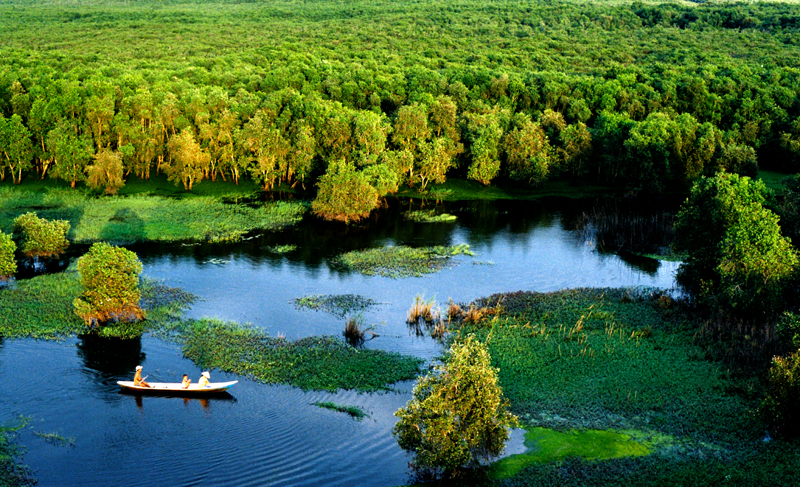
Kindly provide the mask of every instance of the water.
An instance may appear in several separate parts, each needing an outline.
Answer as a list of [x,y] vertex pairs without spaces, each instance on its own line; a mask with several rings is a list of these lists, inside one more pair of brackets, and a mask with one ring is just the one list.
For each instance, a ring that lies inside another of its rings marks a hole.
[[[0,341],[0,420],[23,414],[32,420],[19,439],[27,449],[23,462],[34,468],[41,486],[118,485],[399,485],[408,481],[408,457],[392,439],[393,412],[409,400],[412,383],[397,384],[396,392],[377,394],[306,392],[287,386],[267,386],[233,375],[212,371],[213,381],[240,380],[228,396],[209,400],[134,396],[120,393],[116,380],[129,380],[139,362],[153,381],[178,381],[184,372],[196,381],[201,371],[182,356],[176,346],[148,337],[110,349],[98,341],[78,338],[56,343],[28,340]],[[498,292],[522,290],[547,291],[576,287],[639,286],[672,287],[677,264],[651,261],[628,262],[613,254],[602,254],[573,231],[576,218],[588,203],[490,202],[452,203],[438,209],[458,215],[457,223],[411,223],[400,216],[411,204],[395,202],[376,219],[355,227],[309,221],[284,232],[268,233],[235,245],[142,245],[133,247],[144,263],[144,275],[187,290],[203,298],[188,313],[195,317],[208,316],[248,323],[291,338],[323,334],[341,336],[345,320],[322,312],[296,309],[292,300],[310,294],[359,294],[382,303],[362,314],[379,336],[364,345],[433,359],[442,350],[431,338],[417,337],[405,324],[406,314],[417,294],[445,306],[449,299],[463,303]],[[349,250],[389,245],[449,245],[467,243],[477,255],[456,257],[454,266],[421,278],[391,279],[346,272],[331,264],[332,257]],[[322,400],[364,408],[370,416],[362,421],[312,405]],[[60,446],[46,442],[37,432],[74,438],[74,446]],[[277,254],[268,249],[287,244],[298,246],[291,254]]]

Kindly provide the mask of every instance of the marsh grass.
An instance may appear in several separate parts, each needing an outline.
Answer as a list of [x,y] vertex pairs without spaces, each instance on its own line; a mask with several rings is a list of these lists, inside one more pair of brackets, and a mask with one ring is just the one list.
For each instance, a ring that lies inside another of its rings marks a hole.
[[335,265],[370,276],[377,275],[391,278],[420,277],[426,274],[437,272],[450,265],[455,265],[451,258],[460,255],[474,256],[467,244],[415,248],[404,246],[393,246],[348,252],[337,257],[332,261]]
[[454,336],[473,333],[487,343],[502,386],[514,412],[530,427],[547,427],[558,431],[581,430],[640,431],[650,436],[670,439],[654,445],[654,456],[589,462],[570,460],[526,468],[502,485],[571,485],[619,483],[622,478],[627,485],[673,484],[708,485],[722,483],[728,472],[742,479],[755,479],[765,468],[776,469],[776,485],[786,485],[791,477],[781,463],[800,465],[800,445],[792,443],[776,446],[762,442],[766,427],[755,413],[760,403],[760,392],[752,377],[745,379],[730,375],[724,364],[708,359],[706,350],[695,342],[695,332],[702,324],[677,310],[679,302],[664,306],[663,291],[614,289],[576,289],[549,293],[518,292],[492,296],[473,303],[476,308],[491,307],[501,303],[505,313],[486,323],[457,322]]
[[457,216],[446,213],[437,214],[435,210],[431,209],[432,210],[424,210],[410,211],[403,213],[404,219],[422,223],[433,223],[452,222],[457,220]]
[[338,412],[345,413],[349,415],[353,418],[359,421],[369,416],[366,412],[359,408],[354,406],[343,405],[328,401],[322,402],[315,402],[314,405],[323,408]]
[[239,374],[264,383],[293,385],[305,390],[326,390],[351,389],[363,392],[386,390],[395,382],[414,379],[420,371],[422,360],[417,358],[384,351],[354,348],[333,337],[309,337],[294,341],[271,337],[264,331],[251,326],[209,319],[181,321],[178,339],[182,344],[184,356],[190,359],[203,368],[220,370]]
[[[354,347],[360,347],[367,339],[371,339],[378,336],[374,331],[374,326],[370,325],[366,325],[362,317],[358,315],[347,320],[343,334],[347,343]],[[368,334],[370,338],[366,338]]]
[[414,302],[408,312],[407,324],[413,324],[423,322],[429,325],[432,324],[439,319],[440,313],[434,310],[435,300],[436,299],[432,298],[426,302],[421,296],[417,295]]
[[68,447],[75,447],[75,438],[71,437],[65,437],[57,433],[58,432],[46,433],[37,431],[33,431],[33,434],[41,438],[46,442],[55,446]]
[[670,246],[674,238],[674,214],[663,212],[643,214],[621,207],[617,202],[596,205],[590,212],[584,212],[578,222],[577,227],[584,239],[595,242],[596,246],[601,250],[614,252],[624,250],[641,255],[666,256],[672,256]]
[[373,300],[360,295],[348,294],[326,295],[315,295],[302,296],[294,300],[295,307],[298,309],[308,309],[325,312],[341,318],[357,313],[360,313],[381,304]]
[[8,187],[0,187],[0,228],[9,233],[14,218],[34,207],[41,218],[68,220],[72,226],[68,237],[75,243],[86,243],[105,241],[119,243],[129,243],[147,241],[236,241],[249,232],[259,229],[277,230],[301,221],[307,207],[302,203],[286,201],[268,202],[253,204],[232,204],[224,202],[220,196],[198,196],[179,198],[171,198],[141,194],[129,196],[95,197],[85,191],[53,188],[40,192],[34,192]]

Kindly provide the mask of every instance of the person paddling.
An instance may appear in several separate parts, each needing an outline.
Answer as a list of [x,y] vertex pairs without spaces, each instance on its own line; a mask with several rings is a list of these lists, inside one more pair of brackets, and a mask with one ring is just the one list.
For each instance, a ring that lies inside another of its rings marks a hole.
[[141,376],[141,372],[143,368],[141,365],[137,365],[135,370],[136,370],[133,382],[134,382],[134,386],[145,387],[151,387]]
[[206,387],[210,387],[210,373],[207,371],[203,371],[205,372],[202,372],[201,376],[198,382],[198,386],[201,388]]

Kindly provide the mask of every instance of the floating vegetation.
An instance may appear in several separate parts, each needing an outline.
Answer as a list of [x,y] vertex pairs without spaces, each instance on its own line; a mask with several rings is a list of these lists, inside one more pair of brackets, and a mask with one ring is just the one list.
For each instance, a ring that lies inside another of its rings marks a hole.
[[380,303],[360,295],[349,294],[331,295],[315,295],[301,297],[294,300],[295,307],[299,309],[311,309],[317,311],[322,311],[341,318],[357,313],[363,312],[372,307],[379,305]]
[[429,210],[424,210],[410,211],[403,213],[404,218],[412,221],[426,223],[453,222],[458,218],[454,215],[446,213],[436,214],[434,209]]
[[68,220],[71,225],[70,238],[77,243],[87,243],[101,241],[124,243],[148,241],[238,241],[250,232],[260,229],[276,230],[300,222],[307,209],[306,205],[298,202],[279,201],[254,204],[226,204],[217,196],[187,196],[180,198],[169,198],[149,195],[119,196],[97,198],[84,191],[51,188],[41,192],[33,192],[17,188],[1,187],[0,192],[0,230],[10,231],[13,219],[32,208],[36,208],[37,214],[42,218]]
[[75,447],[75,439],[72,437],[64,437],[57,433],[45,433],[37,431],[33,431],[33,434],[39,437],[44,439],[48,443],[56,446],[69,447]]
[[496,266],[495,262],[490,260],[486,261],[477,260],[473,260],[471,265],[490,266]]
[[362,392],[389,390],[389,386],[395,382],[415,379],[421,370],[422,359],[384,351],[354,348],[333,337],[309,337],[294,341],[271,337],[263,330],[246,325],[210,319],[180,321],[180,329],[172,328],[183,347],[183,354],[201,367],[235,373],[266,383],[275,384],[288,384],[306,390],[325,390],[352,389]]
[[338,404],[333,402],[326,401],[324,402],[318,402],[312,403],[316,406],[327,409],[347,414],[357,420],[361,420],[369,416],[367,413],[361,409],[357,407]]
[[634,440],[631,436],[624,433],[603,430],[567,431],[562,432],[536,426],[525,433],[525,446],[529,449],[524,453],[505,457],[491,466],[491,476],[500,479],[512,477],[528,465],[537,464],[544,464],[563,460],[569,457],[577,457],[587,460],[605,460],[614,458],[646,456],[652,452],[647,446]]
[[28,466],[20,464],[18,460],[21,455],[21,449],[16,444],[16,433],[27,425],[29,418],[19,417],[15,425],[0,425],[0,486],[7,487],[23,487],[34,486],[36,482],[32,471]]
[[284,254],[292,252],[297,249],[297,245],[291,244],[286,245],[281,245],[266,247],[267,250],[273,253],[280,254]]
[[222,265],[223,265],[227,264],[231,262],[229,259],[215,258],[211,258],[203,262],[203,264]]
[[469,249],[469,244],[458,244],[460,245],[413,248],[405,246],[393,246],[349,252],[334,258],[334,264],[369,276],[378,275],[391,278],[420,277],[426,274],[440,271],[449,265],[453,265],[451,258],[461,254],[470,256],[474,255]]

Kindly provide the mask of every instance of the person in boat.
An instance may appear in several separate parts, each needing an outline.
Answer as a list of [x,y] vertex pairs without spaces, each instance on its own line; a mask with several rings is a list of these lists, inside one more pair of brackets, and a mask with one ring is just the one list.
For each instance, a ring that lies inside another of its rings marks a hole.
[[207,371],[203,371],[205,372],[202,372],[201,376],[198,382],[198,386],[201,388],[210,386],[210,373]]
[[184,389],[188,389],[188,388],[191,383],[191,379],[189,379],[187,374],[184,374],[182,380],[182,388]]
[[135,370],[136,370],[133,382],[134,382],[134,386],[145,387],[151,387],[149,383],[145,382],[145,381],[141,376],[141,372],[143,368],[141,365],[137,365]]

